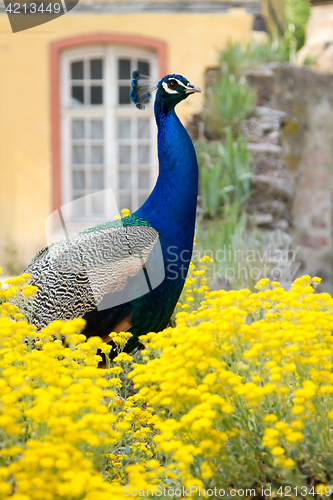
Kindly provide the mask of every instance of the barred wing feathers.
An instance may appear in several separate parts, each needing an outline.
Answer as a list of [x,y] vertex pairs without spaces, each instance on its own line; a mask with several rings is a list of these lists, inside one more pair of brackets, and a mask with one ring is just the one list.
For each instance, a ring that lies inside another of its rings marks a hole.
[[34,311],[33,322],[39,330],[55,319],[65,320],[81,317],[97,307],[105,295],[114,292],[121,292],[130,278],[136,275],[143,267],[157,243],[159,234],[153,227],[146,225],[130,225],[118,227],[109,227],[76,235],[61,241],[43,251],[26,270],[31,276],[31,283],[39,288],[33,306]]

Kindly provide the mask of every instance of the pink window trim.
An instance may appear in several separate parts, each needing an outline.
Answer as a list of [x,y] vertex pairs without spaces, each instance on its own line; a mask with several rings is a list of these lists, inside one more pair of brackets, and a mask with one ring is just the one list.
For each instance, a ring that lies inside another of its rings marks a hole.
[[157,57],[159,68],[159,75],[161,79],[167,72],[167,44],[160,40],[136,35],[112,33],[91,33],[93,34],[80,35],[50,42],[50,65],[51,113],[51,143],[52,165],[52,201],[53,211],[59,209],[61,205],[61,176],[60,153],[60,56],[62,51],[70,48],[96,44],[114,44],[138,47],[155,51]]

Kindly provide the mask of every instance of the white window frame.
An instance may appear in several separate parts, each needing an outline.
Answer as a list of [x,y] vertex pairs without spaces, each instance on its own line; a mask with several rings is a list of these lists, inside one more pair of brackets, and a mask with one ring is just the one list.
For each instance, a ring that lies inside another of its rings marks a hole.
[[[125,105],[118,105],[118,59],[144,60],[150,63],[151,78],[158,81],[158,69],[157,58],[154,52],[134,47],[111,45],[96,45],[80,47],[64,51],[61,56],[60,69],[60,100],[61,152],[61,204],[64,205],[72,201],[71,128],[72,119],[89,118],[104,119],[104,174],[105,189],[112,188],[118,202],[120,194],[118,182],[119,178],[119,168],[117,126],[117,118],[130,118],[137,119],[146,117],[150,119],[150,182],[149,191],[154,185],[158,172],[157,149],[157,131],[153,111],[153,99],[147,104],[145,110],[138,110],[133,104]],[[92,58],[100,58],[104,59],[103,68],[103,105],[92,105],[72,106],[71,101],[71,63],[77,60],[91,59]],[[72,222],[80,224],[84,218],[85,222],[97,223],[107,215],[112,210],[107,197],[105,197],[105,214],[96,216],[92,215],[86,217],[72,216]],[[139,207],[137,201],[139,196],[138,183],[136,172],[138,170],[136,166],[132,171],[132,212]],[[137,139],[131,139],[134,146]]]

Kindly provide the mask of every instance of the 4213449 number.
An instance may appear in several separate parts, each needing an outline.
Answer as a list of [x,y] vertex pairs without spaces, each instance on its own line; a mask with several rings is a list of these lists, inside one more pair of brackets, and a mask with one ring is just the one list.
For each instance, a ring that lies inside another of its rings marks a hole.
[[276,491],[276,496],[285,497],[294,497],[298,495],[305,497],[311,496],[316,497],[314,496],[328,497],[332,494],[333,490],[332,486],[317,485],[319,486],[312,486],[311,488],[307,486],[298,487],[282,486]]
[[6,12],[10,14],[59,14],[62,9],[61,3],[41,2],[35,3],[28,3],[21,4],[19,3],[9,3],[6,7]]

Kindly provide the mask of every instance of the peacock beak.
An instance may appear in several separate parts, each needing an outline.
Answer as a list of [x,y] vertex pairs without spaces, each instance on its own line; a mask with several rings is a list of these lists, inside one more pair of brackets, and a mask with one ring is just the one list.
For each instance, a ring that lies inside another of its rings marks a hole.
[[197,93],[203,93],[203,90],[201,88],[190,83],[188,83],[186,87],[185,92],[186,94]]

